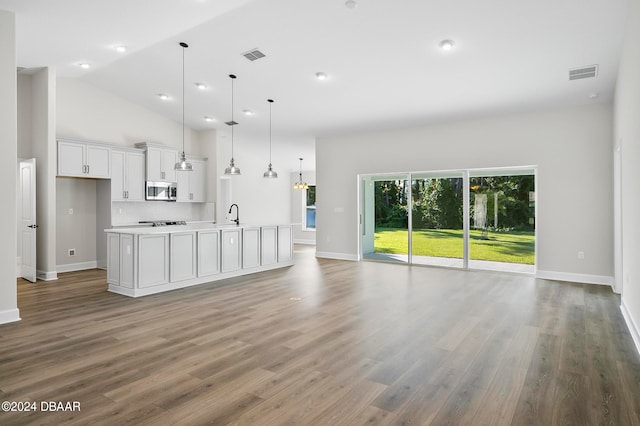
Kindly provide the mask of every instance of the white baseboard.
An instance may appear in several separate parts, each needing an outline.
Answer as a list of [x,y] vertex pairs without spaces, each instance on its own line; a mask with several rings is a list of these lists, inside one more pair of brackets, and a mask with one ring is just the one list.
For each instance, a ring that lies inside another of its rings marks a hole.
[[48,271],[50,272],[38,270],[36,271],[37,279],[45,281],[49,281],[56,280],[58,279],[56,271]]
[[623,300],[620,307],[623,317],[631,335],[637,350],[640,354],[640,334],[636,325]]
[[91,269],[97,269],[97,261],[90,261],[88,262],[76,263],[72,264],[58,265],[56,267],[58,273],[70,272],[75,271]]
[[603,285],[607,285],[613,288],[614,278],[610,276],[604,276],[584,274],[570,273],[538,270],[536,274],[536,278],[552,280],[572,282],[581,283]]
[[19,309],[15,308],[17,309],[12,309],[8,310],[0,311],[0,324],[8,323],[13,322],[20,321],[21,319],[19,313]]
[[294,239],[294,244],[313,245],[317,244],[315,240],[308,240],[298,239]]
[[324,252],[319,252],[317,250],[315,256],[320,258],[324,258],[340,260],[357,261],[359,261],[358,256],[349,254],[342,253]]

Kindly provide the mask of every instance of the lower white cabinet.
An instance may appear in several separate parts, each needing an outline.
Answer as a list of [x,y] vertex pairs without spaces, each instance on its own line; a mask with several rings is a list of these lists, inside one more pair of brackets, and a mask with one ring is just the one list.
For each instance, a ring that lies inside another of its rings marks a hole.
[[242,268],[242,228],[233,228],[231,229],[223,229],[221,233],[222,242],[221,240],[222,261],[221,270],[223,272],[235,271]]
[[282,225],[278,227],[278,262],[285,262],[293,260],[293,229],[292,225]]
[[277,253],[278,249],[277,237],[278,235],[278,226],[265,226],[261,228],[261,265],[269,265],[277,263],[278,261]]
[[198,277],[208,276],[220,273],[220,230],[210,230],[208,231],[202,231],[198,232],[197,243],[197,252],[198,256],[197,263],[197,273]]
[[243,228],[243,236],[242,234],[243,241],[242,268],[251,268],[260,266],[260,256],[261,252],[260,243],[260,227],[252,227],[250,228]]
[[173,282],[196,278],[196,232],[187,232],[185,233],[174,233],[170,234],[170,281]]
[[107,278],[109,291],[132,297],[138,297],[239,276],[293,265],[293,225],[277,226],[206,226],[196,225],[191,227],[162,229],[150,228],[124,228],[107,230]]
[[169,283],[169,234],[143,234],[138,236],[138,287],[142,288]]

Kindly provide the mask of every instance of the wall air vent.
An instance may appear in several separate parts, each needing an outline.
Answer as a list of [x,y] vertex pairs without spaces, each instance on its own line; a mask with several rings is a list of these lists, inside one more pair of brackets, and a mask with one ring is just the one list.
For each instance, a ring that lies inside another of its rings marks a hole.
[[598,69],[598,65],[593,65],[572,69],[569,70],[569,80],[575,80],[587,78],[592,78],[597,76]]
[[260,59],[266,56],[265,54],[260,51],[256,48],[244,53],[241,54],[250,61],[256,61],[254,60]]

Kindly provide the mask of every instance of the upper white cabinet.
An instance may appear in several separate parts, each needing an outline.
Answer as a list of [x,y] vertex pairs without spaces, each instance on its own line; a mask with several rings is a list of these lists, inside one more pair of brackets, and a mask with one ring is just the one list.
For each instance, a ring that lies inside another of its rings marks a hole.
[[104,145],[87,142],[67,140],[58,140],[58,176],[80,177],[93,178],[101,178],[106,179],[110,178],[111,166],[111,148]]
[[176,172],[174,168],[177,161],[178,155],[177,149],[155,145],[144,142],[144,143],[135,143],[135,148],[141,148],[146,150],[146,180],[154,182],[177,182]]
[[188,162],[192,164],[193,170],[191,171],[177,171],[177,202],[206,202],[206,159],[200,159],[187,157]]
[[112,169],[111,176],[111,197],[112,201],[144,201],[145,189],[145,157],[144,153],[138,150],[119,150],[113,149],[111,155],[111,165]]

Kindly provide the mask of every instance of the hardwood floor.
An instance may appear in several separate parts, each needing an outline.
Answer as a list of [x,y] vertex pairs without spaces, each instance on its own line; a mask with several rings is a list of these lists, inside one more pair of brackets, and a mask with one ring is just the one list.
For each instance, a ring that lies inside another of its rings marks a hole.
[[[106,292],[106,272],[97,270],[61,274],[59,281],[33,284],[21,281],[17,289],[22,322],[0,325],[0,401],[36,401],[38,412],[0,413],[0,424],[188,424],[289,425],[400,424],[640,425],[640,359],[619,311],[620,300],[608,287],[561,283],[517,275],[316,259],[312,247],[296,247],[296,266],[136,299]],[[80,402],[81,412],[40,412],[41,401]]]

